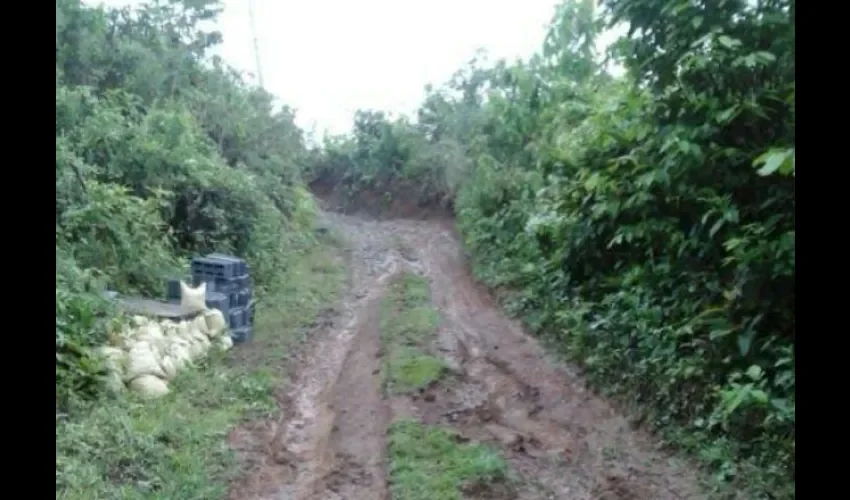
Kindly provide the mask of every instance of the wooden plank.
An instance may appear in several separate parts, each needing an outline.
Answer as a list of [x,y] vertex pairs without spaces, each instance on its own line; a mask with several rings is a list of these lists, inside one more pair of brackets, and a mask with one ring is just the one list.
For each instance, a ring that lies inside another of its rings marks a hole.
[[133,297],[121,297],[116,299],[117,303],[121,308],[130,313],[145,316],[172,319],[187,319],[197,315],[202,311],[193,310],[179,304],[165,302],[149,299]]

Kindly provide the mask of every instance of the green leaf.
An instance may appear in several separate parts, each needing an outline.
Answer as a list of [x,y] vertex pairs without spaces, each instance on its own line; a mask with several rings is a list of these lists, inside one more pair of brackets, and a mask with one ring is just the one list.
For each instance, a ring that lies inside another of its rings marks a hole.
[[764,405],[769,402],[769,398],[767,394],[762,390],[758,389],[755,389],[750,392],[750,396],[760,404]]
[[754,55],[760,59],[765,62],[775,62],[776,60],[776,56],[772,53],[764,51],[759,51],[754,53]]
[[725,35],[720,35],[718,38],[718,42],[725,47],[731,49],[739,47],[743,43],[739,40]]
[[755,334],[751,331],[739,335],[738,340],[738,344],[740,355],[745,358],[749,353],[752,346],[752,342]]
[[763,371],[761,367],[757,365],[752,365],[747,369],[746,374],[751,380],[756,381],[760,379],[763,375]]
[[714,237],[716,234],[721,228],[725,222],[725,220],[723,219],[718,219],[711,228],[709,232],[710,237]]
[[734,329],[724,329],[712,330],[709,335],[709,339],[712,341],[725,337],[734,332]]
[[593,191],[597,187],[600,185],[602,180],[600,176],[596,171],[587,178],[584,184],[585,188],[589,191]]
[[781,150],[770,150],[760,156],[753,162],[754,166],[763,165],[757,172],[759,176],[767,176],[777,172],[783,175],[788,175],[794,173],[795,169],[795,148]]
[[725,124],[731,121],[731,119],[735,117],[739,111],[739,106],[736,105],[720,112],[715,118],[717,122],[721,124]]

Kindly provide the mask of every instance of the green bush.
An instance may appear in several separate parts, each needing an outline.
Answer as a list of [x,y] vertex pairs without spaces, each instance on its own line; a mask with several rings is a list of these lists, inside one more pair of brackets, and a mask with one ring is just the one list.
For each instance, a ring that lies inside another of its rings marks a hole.
[[165,277],[185,274],[189,256],[214,251],[231,252],[248,259],[261,291],[287,267],[290,258],[314,242],[310,229],[316,212],[299,176],[308,154],[290,108],[274,111],[272,96],[243,82],[239,74],[205,53],[222,38],[201,28],[220,11],[216,1],[184,2],[157,0],[136,8],[108,9],[87,7],[78,0],[57,1],[56,132],[57,366],[57,403],[97,394],[100,368],[90,355],[91,348],[103,342],[116,317],[101,293],[106,289],[157,297],[163,293]]

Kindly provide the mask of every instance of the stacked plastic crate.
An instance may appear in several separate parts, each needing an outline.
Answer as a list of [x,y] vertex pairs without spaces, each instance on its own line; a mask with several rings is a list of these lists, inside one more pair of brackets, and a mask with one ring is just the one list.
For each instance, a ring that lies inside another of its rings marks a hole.
[[[252,338],[254,319],[253,285],[247,263],[239,258],[223,254],[214,253],[203,257],[194,257],[191,263],[191,268],[193,287],[206,282],[206,305],[211,308],[219,309],[224,315],[228,323],[234,343],[246,342]],[[169,280],[167,294],[169,300],[180,301],[180,280]]]
[[213,253],[203,257],[197,257],[192,260],[191,266],[193,286],[198,286],[203,282],[207,283],[208,307],[218,308],[226,316],[235,344],[250,340],[253,334],[254,312],[252,293],[253,285],[247,264],[244,260],[231,256],[217,253]]

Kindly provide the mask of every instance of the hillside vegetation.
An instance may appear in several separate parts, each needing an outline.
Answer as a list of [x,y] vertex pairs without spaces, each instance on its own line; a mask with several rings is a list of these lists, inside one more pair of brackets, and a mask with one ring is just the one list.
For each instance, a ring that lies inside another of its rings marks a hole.
[[[331,138],[312,157],[310,180],[316,188],[333,189],[351,201],[366,193],[388,202],[399,199],[452,209],[480,280],[505,291],[506,306],[565,355],[579,362],[599,390],[621,396],[641,420],[659,429],[671,442],[705,460],[721,479],[748,487],[752,498],[793,498],[795,470],[795,73],[795,1],[787,0],[730,1],[699,3],[670,0],[602,0],[600,19],[589,1],[566,0],[558,9],[539,54],[517,62],[475,60],[442,87],[430,87],[415,122],[372,111],[357,112],[351,136]],[[627,22],[630,33],[609,48],[606,62],[595,56],[594,41],[602,28]],[[606,69],[614,61],[626,69],[624,77],[613,77]]]
[[56,126],[57,396],[62,398],[94,391],[92,365],[81,361],[87,346],[103,342],[108,312],[98,292],[107,289],[159,297],[164,293],[164,277],[185,275],[188,256],[217,250],[247,257],[259,286],[268,286],[296,249],[310,245],[311,197],[300,185],[299,169],[306,152],[290,108],[274,111],[271,95],[244,83],[238,73],[204,54],[221,39],[217,33],[203,31],[199,26],[216,15],[215,2],[158,0],[134,10],[102,10],[85,6],[78,0],[57,0]]
[[257,329],[273,329],[278,338],[314,320],[309,314],[326,306],[341,276],[313,236],[314,201],[299,178],[307,155],[301,131],[294,124],[294,111],[284,106],[277,110],[271,95],[246,83],[238,73],[207,53],[222,37],[203,28],[218,15],[218,3],[210,0],[154,0],[134,9],[103,9],[86,6],[78,0],[56,0],[56,354],[57,440],[57,498],[218,498],[225,484],[213,476],[224,473],[223,433],[247,411],[268,411],[273,405],[266,375],[226,371],[224,366],[178,377],[174,396],[142,405],[130,395],[108,395],[103,389],[101,363],[92,356],[92,347],[105,343],[107,333],[116,328],[117,313],[102,296],[104,289],[161,298],[167,276],[186,276],[189,256],[214,251],[231,253],[247,258],[261,299],[272,305],[259,313]]

